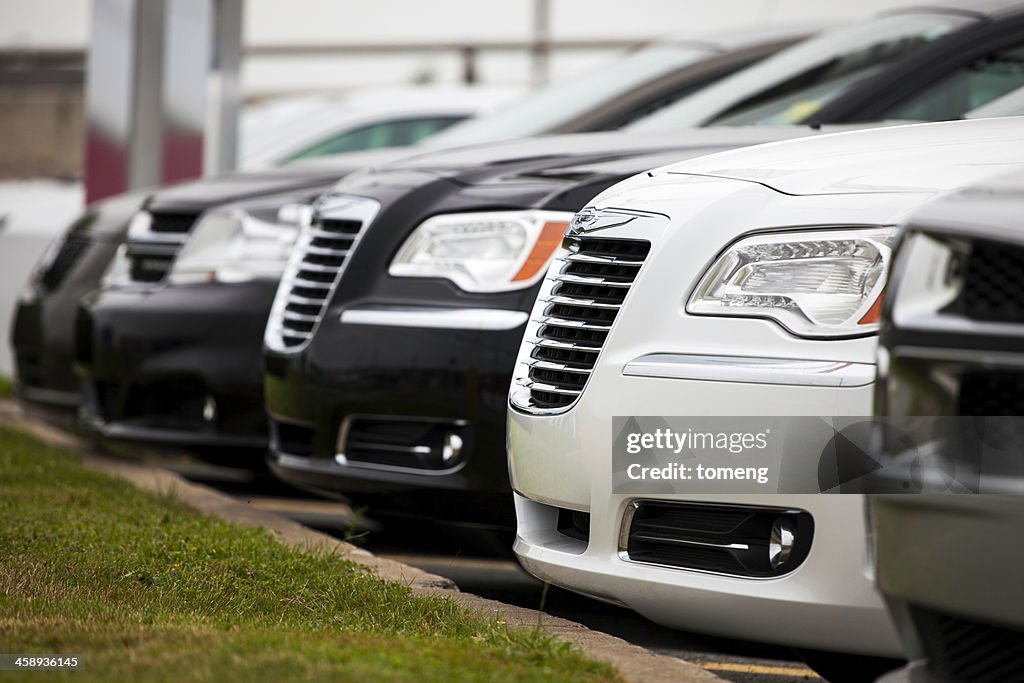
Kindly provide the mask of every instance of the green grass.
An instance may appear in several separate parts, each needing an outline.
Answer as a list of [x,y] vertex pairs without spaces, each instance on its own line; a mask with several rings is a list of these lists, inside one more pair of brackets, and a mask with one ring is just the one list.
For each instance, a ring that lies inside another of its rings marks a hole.
[[[531,629],[518,629],[464,610],[447,598],[413,596],[407,587],[382,581],[338,556],[325,552],[302,552],[279,543],[265,530],[243,528],[193,512],[170,495],[158,496],[78,464],[74,455],[45,445],[20,432],[0,426],[0,652],[82,655],[86,664],[83,670],[34,674],[33,680],[114,681],[272,681],[318,679],[341,681],[539,681],[580,682],[621,680],[611,667],[585,659],[576,649]],[[0,680],[25,680],[23,673],[0,672]]]
[[14,388],[12,379],[4,375],[0,374],[0,399],[13,397],[14,393]]

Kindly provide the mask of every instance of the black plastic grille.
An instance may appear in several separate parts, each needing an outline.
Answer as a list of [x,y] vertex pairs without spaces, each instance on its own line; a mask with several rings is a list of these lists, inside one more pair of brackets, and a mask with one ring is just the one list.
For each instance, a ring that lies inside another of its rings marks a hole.
[[638,240],[583,237],[566,238],[569,253],[560,258],[562,264],[550,294],[542,300],[546,305],[531,353],[527,381],[532,406],[539,408],[561,408],[573,403],[584,388],[615,318],[650,249],[650,242]]
[[[626,521],[628,525],[625,551],[631,561],[749,577],[770,577],[785,574],[799,566],[809,553],[813,534],[813,520],[807,512],[782,509],[741,506],[640,501]],[[795,542],[787,560],[775,566],[771,566],[769,545],[774,522],[784,518],[794,531]]]
[[191,229],[197,217],[197,213],[175,213],[151,212],[151,216],[150,231],[158,233],[170,233],[187,234]]
[[189,233],[198,218],[197,213],[173,213],[151,212],[149,232],[161,238],[147,239],[141,235],[130,236],[125,246],[127,258],[129,262],[129,276],[132,281],[149,284],[162,282],[170,270],[178,254],[186,242]]
[[967,683],[1001,683],[1024,680],[1024,630],[1009,628],[913,606],[910,611],[928,660],[928,667],[939,679]]
[[591,517],[590,513],[575,510],[560,508],[558,511],[557,530],[560,534],[585,542],[589,542],[590,530],[590,521]]
[[55,290],[61,284],[89,247],[90,241],[87,237],[76,235],[69,235],[60,246],[53,260],[40,276],[39,282],[46,291],[50,292]]
[[363,222],[356,220],[324,218],[316,214],[311,222],[309,239],[303,242],[292,265],[290,283],[283,306],[275,307],[273,324],[279,332],[282,344],[286,347],[293,348],[301,345],[309,339],[322,315],[333,286],[341,271],[363,227]]
[[997,242],[977,241],[973,246],[968,260],[961,299],[962,310],[965,316],[977,320],[1016,323],[1024,322],[1024,248]]

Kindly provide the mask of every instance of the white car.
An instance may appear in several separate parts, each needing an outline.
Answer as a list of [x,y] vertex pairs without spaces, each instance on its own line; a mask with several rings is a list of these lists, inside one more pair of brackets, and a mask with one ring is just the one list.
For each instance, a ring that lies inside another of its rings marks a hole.
[[460,121],[494,111],[521,96],[522,92],[515,88],[471,87],[409,87],[405,88],[377,89],[363,92],[280,97],[249,105],[243,110],[239,127],[239,167],[248,170],[264,168],[294,160],[349,152],[410,146]]
[[[699,158],[639,175],[606,190],[575,218],[542,288],[526,332],[510,394],[507,451],[518,520],[514,549],[522,565],[535,576],[578,592],[627,606],[668,627],[827,652],[880,657],[900,657],[900,642],[869,577],[861,496],[763,493],[613,494],[613,416],[871,416],[879,296],[884,286],[893,229],[909,212],[936,195],[1024,163],[1024,117],[893,127],[775,143]],[[817,453],[785,453],[799,462],[821,456]]]

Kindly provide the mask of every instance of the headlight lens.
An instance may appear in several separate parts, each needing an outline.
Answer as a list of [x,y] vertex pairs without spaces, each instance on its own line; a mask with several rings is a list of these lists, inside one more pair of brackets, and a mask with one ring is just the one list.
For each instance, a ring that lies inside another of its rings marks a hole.
[[797,336],[816,338],[854,336],[872,332],[878,329],[881,298],[885,285],[896,229],[889,227],[767,233],[745,238],[728,248],[706,272],[688,302],[686,311],[697,314],[737,317],[760,317],[772,319]]
[[264,278],[276,279],[281,277],[301,228],[308,224],[312,215],[312,201],[296,202],[292,196],[286,201],[282,200],[228,207],[207,212],[200,218],[187,243],[178,256],[168,276],[170,284],[186,284],[200,282],[214,282],[235,283]]
[[495,211],[434,216],[420,224],[399,250],[389,269],[390,275],[398,277],[439,277],[448,279],[467,292],[495,292],[516,290],[531,286],[541,278],[553,254],[560,244],[573,214],[566,212],[534,211]]

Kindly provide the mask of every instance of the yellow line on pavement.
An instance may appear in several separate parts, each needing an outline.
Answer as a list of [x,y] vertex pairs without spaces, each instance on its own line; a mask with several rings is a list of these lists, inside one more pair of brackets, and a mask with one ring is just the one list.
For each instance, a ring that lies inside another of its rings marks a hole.
[[776,676],[801,676],[816,679],[821,678],[811,670],[804,668],[744,664],[724,662],[693,662],[698,666],[706,670],[756,674]]

